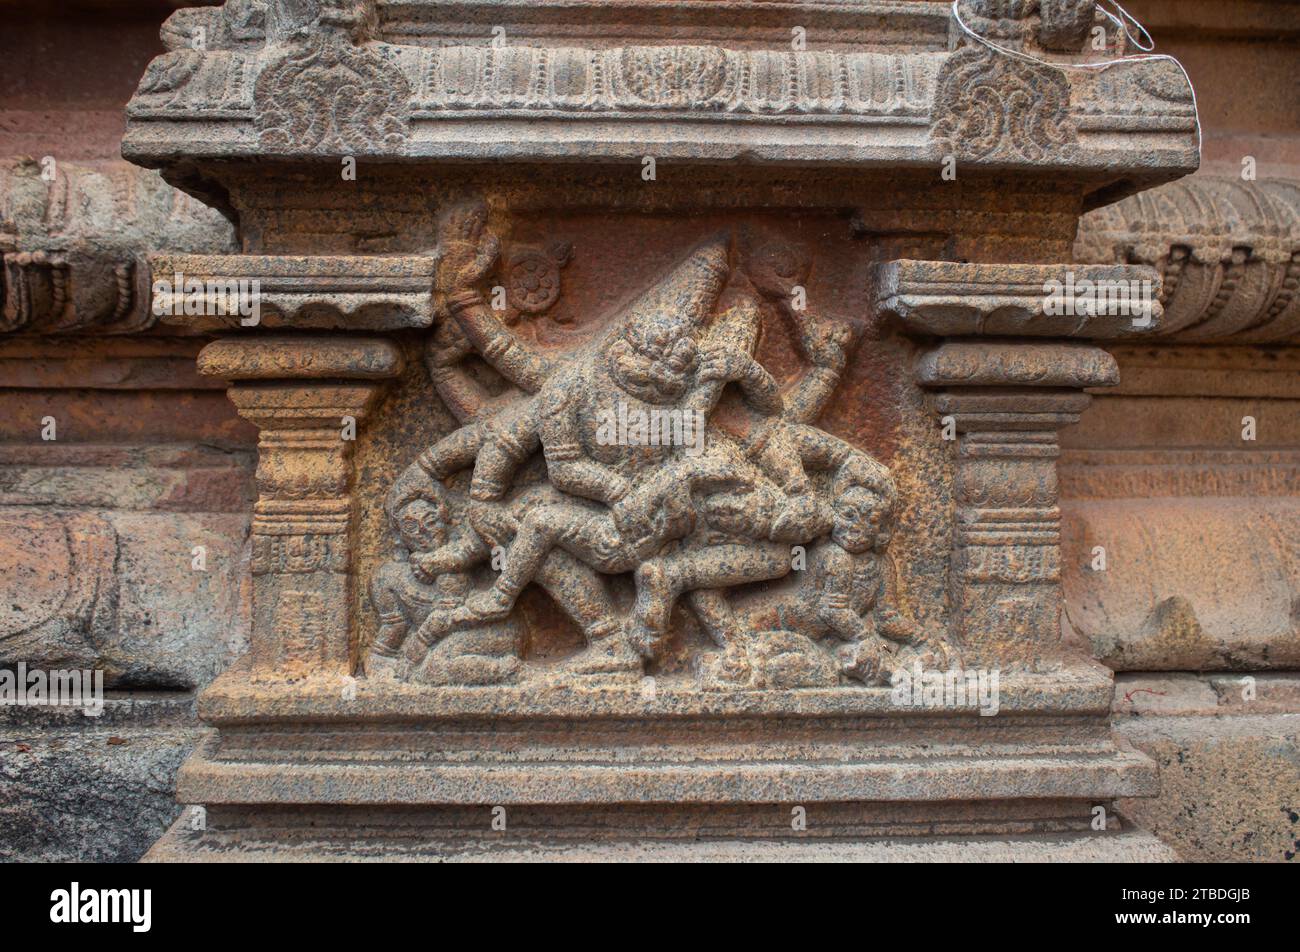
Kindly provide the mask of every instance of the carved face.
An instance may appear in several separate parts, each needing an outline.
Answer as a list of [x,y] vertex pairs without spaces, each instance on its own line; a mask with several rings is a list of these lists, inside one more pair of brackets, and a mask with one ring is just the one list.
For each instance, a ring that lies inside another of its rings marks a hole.
[[410,502],[401,509],[398,518],[398,529],[403,543],[410,552],[426,552],[434,550],[445,543],[448,535],[448,524],[442,510],[430,501],[421,499]]
[[614,342],[609,348],[609,370],[616,385],[629,395],[653,404],[672,404],[685,392],[696,355],[695,341],[688,336],[674,335],[665,328],[654,328],[644,336],[628,333]]
[[832,538],[839,546],[849,552],[860,553],[888,544],[892,531],[892,514],[881,496],[864,487],[853,486],[836,498],[833,508],[834,515]]

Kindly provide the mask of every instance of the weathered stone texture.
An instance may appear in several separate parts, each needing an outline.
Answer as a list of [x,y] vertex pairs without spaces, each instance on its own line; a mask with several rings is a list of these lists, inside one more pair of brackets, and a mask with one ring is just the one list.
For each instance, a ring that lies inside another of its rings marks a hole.
[[[99,13],[122,52],[98,88],[35,62],[0,114],[0,479],[0,663],[98,667],[116,692],[98,721],[61,711],[0,710],[0,832],[6,857],[136,859],[262,859],[1099,861],[1294,857],[1299,842],[1295,669],[1300,668],[1299,374],[1300,126],[1276,112],[1300,29],[1289,13],[1232,24],[1199,0],[1133,3],[1191,59],[1202,111],[1177,63],[1146,58],[1097,69],[1059,69],[973,41],[966,28],[1029,56],[1082,65],[1135,52],[1089,0],[708,4],[638,1],[581,8],[512,0],[232,0],[174,11],[155,39]],[[999,674],[996,715],[969,698],[929,707],[891,687],[916,668]],[[256,285],[257,315],[192,301],[188,282]],[[59,32],[47,15],[29,28],[71,61],[86,24]],[[193,713],[211,728],[178,771],[175,795],[208,811],[197,829],[169,802],[176,765],[200,737]],[[1258,96],[1225,93],[1225,74],[1260,79]],[[509,832],[483,836],[492,804],[509,812]],[[1094,804],[1116,821],[1097,831]]]
[[202,734],[192,714],[193,697],[189,694],[114,694],[107,696],[103,715],[93,719],[76,710],[43,711],[36,708],[0,708],[0,860],[56,862],[135,862],[181,812],[174,799],[175,771]]
[[1127,675],[1117,680],[1115,722],[1120,734],[1156,759],[1162,773],[1159,798],[1119,801],[1124,814],[1174,847],[1185,860],[1209,862],[1293,862],[1300,854],[1300,812],[1295,805],[1300,792],[1300,686],[1295,675],[1230,675],[1210,676],[1178,675]]

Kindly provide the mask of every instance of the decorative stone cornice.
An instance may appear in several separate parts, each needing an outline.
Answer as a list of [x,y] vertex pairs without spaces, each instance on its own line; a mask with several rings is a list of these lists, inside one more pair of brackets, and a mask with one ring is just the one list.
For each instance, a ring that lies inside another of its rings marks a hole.
[[434,322],[434,257],[413,255],[383,256],[207,255],[159,254],[151,257],[152,272],[167,285],[155,289],[153,306],[167,322],[205,331],[233,327],[249,320],[234,310],[224,314],[205,307],[205,313],[187,313],[188,283],[211,287],[232,287],[257,281],[255,293],[260,326],[323,329],[364,329],[379,330],[429,326]]
[[1300,183],[1280,180],[1247,182],[1239,179],[1199,175],[1134,196],[1086,215],[1081,221],[1074,255],[1079,261],[1141,264],[1156,268],[1162,276],[1165,320],[1156,335],[1191,342],[1270,343],[1300,339]]
[[[723,161],[744,157],[767,163],[938,166],[945,156],[994,167],[1069,168],[1150,181],[1194,169],[1198,161],[1194,103],[1185,78],[1174,62],[1138,61],[1096,71],[1064,71],[1025,63],[977,45],[935,50],[932,21],[949,13],[942,4],[909,4],[925,14],[870,0],[842,5],[846,12],[883,19],[899,16],[915,26],[912,41],[893,34],[891,43],[845,48],[832,35],[806,37],[807,46],[793,48],[788,35],[766,47],[736,46],[708,26],[712,15],[730,16],[740,4],[713,4],[707,17],[691,3],[670,4],[692,14],[689,24],[673,32],[672,45],[639,43],[626,25],[579,25],[570,9],[553,13],[586,42],[511,42],[516,2],[499,5],[500,23],[484,25],[480,42],[445,42],[438,30],[445,24],[431,2],[374,5],[374,0],[323,3],[320,14],[259,44],[255,0],[231,1],[224,9],[174,16],[164,33],[173,48],[150,65],[131,104],[124,154],[141,164],[165,166],[179,159],[266,157],[301,159],[359,155],[398,159],[639,160],[644,156]],[[340,11],[375,26],[353,31],[331,28],[326,21]],[[800,26],[812,7],[788,3],[789,30]],[[202,20],[208,38],[202,51],[187,41]],[[650,15],[639,5],[628,18]]]

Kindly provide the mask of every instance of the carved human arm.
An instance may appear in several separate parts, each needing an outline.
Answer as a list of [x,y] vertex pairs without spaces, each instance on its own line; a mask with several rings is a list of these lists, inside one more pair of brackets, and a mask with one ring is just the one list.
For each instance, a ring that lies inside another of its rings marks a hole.
[[487,229],[488,207],[481,199],[452,204],[440,214],[437,225],[438,245],[437,288],[443,294],[446,307],[473,348],[509,381],[531,393],[537,392],[551,368],[548,362],[527,350],[501,323],[484,301],[478,285],[495,264],[500,248],[499,239]]
[[555,368],[551,362],[525,347],[502,323],[487,305],[477,287],[468,287],[448,294],[447,307],[467,339],[481,356],[507,380],[529,393],[536,393]]
[[742,351],[718,349],[707,351],[702,358],[698,378],[701,382],[718,381],[730,381],[738,384],[746,401],[757,411],[768,416],[781,416],[784,410],[784,403],[779,386],[769,372],[749,354]]
[[491,551],[488,545],[475,531],[471,529],[459,532],[446,544],[429,552],[412,553],[410,560],[417,573],[427,581],[446,573],[464,571],[486,560]]
[[842,378],[856,335],[855,330],[846,324],[817,319],[808,312],[795,310],[788,301],[782,301],[780,307],[795,326],[798,349],[811,365],[785,399],[785,418],[793,422],[810,424],[819,417]]
[[478,424],[470,424],[459,428],[422,452],[417,458],[414,465],[431,479],[440,480],[468,468],[474,464],[483,443],[483,427]]
[[556,387],[543,399],[539,429],[550,481],[555,488],[567,493],[598,501],[612,507],[627,495],[631,487],[628,481],[612,469],[589,459],[580,441],[579,403],[583,384],[570,381],[573,385]]
[[810,262],[798,248],[781,240],[756,244],[751,236],[743,242],[745,270],[754,289],[777,310],[792,329],[798,350],[811,366],[785,400],[785,418],[793,422],[811,422],[819,416],[838,384],[846,365],[854,334],[847,325],[816,319],[804,306]]
[[429,613],[421,624],[407,641],[405,655],[409,662],[419,663],[433,644],[457,627],[472,622],[474,617],[465,607],[452,610],[435,609]]
[[918,624],[899,610],[900,601],[898,594],[897,569],[893,559],[887,554],[881,555],[883,573],[875,606],[878,629],[881,634],[893,641],[909,645],[919,644],[927,640],[925,633]]
[[805,469],[817,471],[823,471],[836,468],[842,464],[853,454],[861,452],[848,443],[811,425],[801,424],[791,424],[786,427],[786,431]]
[[493,399],[489,391],[461,366],[464,359],[474,348],[455,321],[440,321],[426,344],[425,361],[431,381],[440,397],[458,420],[464,422],[475,419]]

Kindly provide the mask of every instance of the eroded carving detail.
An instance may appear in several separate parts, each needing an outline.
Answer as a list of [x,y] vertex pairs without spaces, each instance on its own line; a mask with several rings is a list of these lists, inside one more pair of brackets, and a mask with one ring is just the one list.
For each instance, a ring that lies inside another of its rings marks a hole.
[[1005,158],[1014,160],[1041,161],[1076,143],[1076,131],[1069,112],[1070,84],[1061,71],[1027,62],[977,46],[969,46],[951,55],[938,75],[931,137],[947,150],[963,159]]
[[350,45],[328,35],[311,34],[306,42],[290,46],[282,57],[264,68],[257,80],[254,95],[254,120],[260,147],[271,152],[298,149],[339,153],[365,153],[402,148],[407,139],[409,86],[401,70],[369,47]]
[[163,246],[179,251],[220,252],[233,248],[233,228],[217,213],[164,183],[157,173],[119,164],[96,168],[19,156],[0,163],[0,290],[3,296],[0,333],[63,334],[74,333],[111,334],[134,333],[154,327],[158,319],[150,305],[151,273],[144,255]]
[[0,527],[10,544],[0,552],[0,637],[0,663],[39,657],[61,662],[82,663],[95,657],[99,648],[113,636],[118,606],[115,565],[118,554],[118,535],[104,517],[91,513],[54,514],[32,510],[11,509],[0,514]]
[[[853,330],[791,306],[791,290],[806,279],[809,265],[785,244],[746,238],[742,266],[733,270],[728,237],[708,239],[615,316],[591,342],[557,358],[532,351],[488,305],[477,285],[495,265],[499,242],[486,226],[486,205],[471,201],[443,212],[438,283],[449,315],[430,341],[429,368],[435,387],[464,425],[420,454],[392,486],[386,505],[398,552],[371,580],[371,598],[381,622],[366,665],[369,675],[434,683],[497,683],[529,674],[518,658],[515,601],[531,582],[545,590],[583,633],[588,647],[555,669],[561,676],[636,675],[661,658],[677,632],[677,603],[716,649],[695,654],[695,675],[703,689],[826,687],[848,679],[879,684],[896,663],[946,664],[954,658],[940,639],[926,635],[898,609],[888,553],[899,499],[888,467],[814,424],[839,382],[855,342]],[[808,370],[784,391],[753,355],[768,320],[788,321]],[[505,390],[489,391],[463,364],[471,354],[482,358],[502,377]]]

